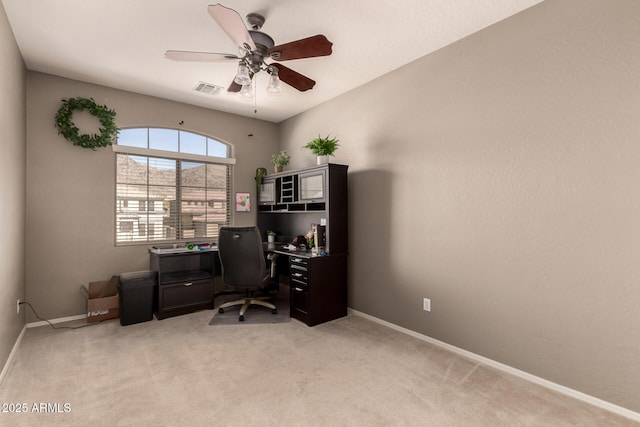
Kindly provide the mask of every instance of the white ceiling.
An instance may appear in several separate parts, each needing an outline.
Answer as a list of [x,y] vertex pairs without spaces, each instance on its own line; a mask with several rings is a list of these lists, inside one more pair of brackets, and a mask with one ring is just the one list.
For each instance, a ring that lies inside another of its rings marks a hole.
[[[256,97],[249,101],[239,95],[225,92],[236,72],[237,62],[180,63],[164,59],[164,52],[169,49],[238,54],[238,50],[207,12],[207,5],[216,1],[189,0],[1,0],[28,69],[242,115],[279,122],[352,89],[542,1],[534,0],[222,0],[222,4],[237,11],[243,19],[248,13],[259,12],[267,18],[262,31],[270,35],[277,45],[322,33],[333,43],[333,55],[325,57],[287,61],[282,64],[315,80],[317,84],[311,91],[299,92],[285,84],[279,97],[266,95],[267,73],[257,73]],[[221,94],[213,96],[193,91],[199,81],[225,87]]]

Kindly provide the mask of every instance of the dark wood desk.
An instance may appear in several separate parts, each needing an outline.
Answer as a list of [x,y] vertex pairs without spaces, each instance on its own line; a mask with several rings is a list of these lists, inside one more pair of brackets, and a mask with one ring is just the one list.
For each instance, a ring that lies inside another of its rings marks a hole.
[[[278,263],[278,275],[289,276],[290,300],[290,316],[310,326],[315,325],[346,316],[347,310],[346,255],[332,255],[320,256],[308,251],[292,251],[285,249],[283,244],[270,244],[264,243],[265,252],[273,252],[279,254]],[[216,273],[217,246],[203,251],[166,252],[162,253],[150,251],[150,266],[158,275],[158,288],[155,313],[158,320],[203,309],[214,309],[214,292],[213,279]]]
[[347,270],[348,244],[348,166],[330,163],[264,176],[258,195],[258,205],[257,224],[262,232],[273,231],[281,241],[291,241],[296,235],[304,235],[318,224],[325,227],[324,240],[321,244],[329,255],[317,256],[309,252],[289,251],[276,243],[271,249],[275,252],[286,255],[285,262],[277,264],[291,276],[291,316],[311,326],[345,316],[347,312],[347,286],[348,274]]

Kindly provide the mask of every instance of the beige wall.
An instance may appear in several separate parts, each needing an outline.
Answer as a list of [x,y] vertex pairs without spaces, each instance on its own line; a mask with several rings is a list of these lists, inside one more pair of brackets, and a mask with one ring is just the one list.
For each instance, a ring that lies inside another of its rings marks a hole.
[[0,193],[2,197],[0,212],[0,223],[2,227],[0,234],[0,367],[4,365],[24,325],[24,310],[20,314],[16,314],[16,299],[25,300],[25,244],[24,240],[25,226],[25,181],[26,165],[25,161],[26,123],[26,109],[25,105],[26,87],[26,70],[7,20],[4,8],[0,2],[0,94],[0,143],[2,147],[0,158]]
[[[312,164],[312,155],[299,147],[319,133],[337,135],[343,144],[333,162],[350,164],[350,281],[349,304],[352,308],[635,411],[640,411],[640,98],[640,3],[636,0],[549,0],[290,120],[280,124],[280,147],[292,153],[292,168]],[[422,298],[432,299],[432,313],[422,311]]]
[[[28,72],[27,204],[26,259],[26,296],[42,317],[49,319],[85,313],[85,301],[78,288],[90,281],[108,279],[112,274],[149,269],[148,245],[114,247],[115,156],[110,146],[93,151],[75,146],[57,134],[54,117],[62,98],[90,97],[116,111],[116,123],[121,128],[144,126],[178,128],[211,136],[232,144],[238,161],[234,169],[234,191],[249,191],[255,197],[255,168],[269,166],[270,156],[277,148],[277,126],[271,123],[66,79],[36,72]],[[235,213],[235,224],[255,224],[255,209],[250,213]]]

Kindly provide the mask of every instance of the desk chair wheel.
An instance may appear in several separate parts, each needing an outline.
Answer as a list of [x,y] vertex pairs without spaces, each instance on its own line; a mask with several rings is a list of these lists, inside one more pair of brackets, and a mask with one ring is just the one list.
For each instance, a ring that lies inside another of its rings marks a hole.
[[239,317],[239,321],[243,321],[245,320],[244,315],[240,315]]
[[221,314],[225,313],[224,312],[224,309],[223,308],[219,308],[218,312]]
[[277,309],[272,309],[272,314],[275,314],[273,315],[277,314]]

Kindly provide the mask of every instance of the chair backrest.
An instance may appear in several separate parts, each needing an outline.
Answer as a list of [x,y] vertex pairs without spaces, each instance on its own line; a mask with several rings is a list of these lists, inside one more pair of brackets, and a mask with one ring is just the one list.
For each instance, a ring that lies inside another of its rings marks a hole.
[[257,226],[248,227],[220,227],[218,246],[219,256],[222,268],[222,278],[224,286],[245,289],[255,289],[264,287],[269,276],[266,270],[266,264],[261,234]]

